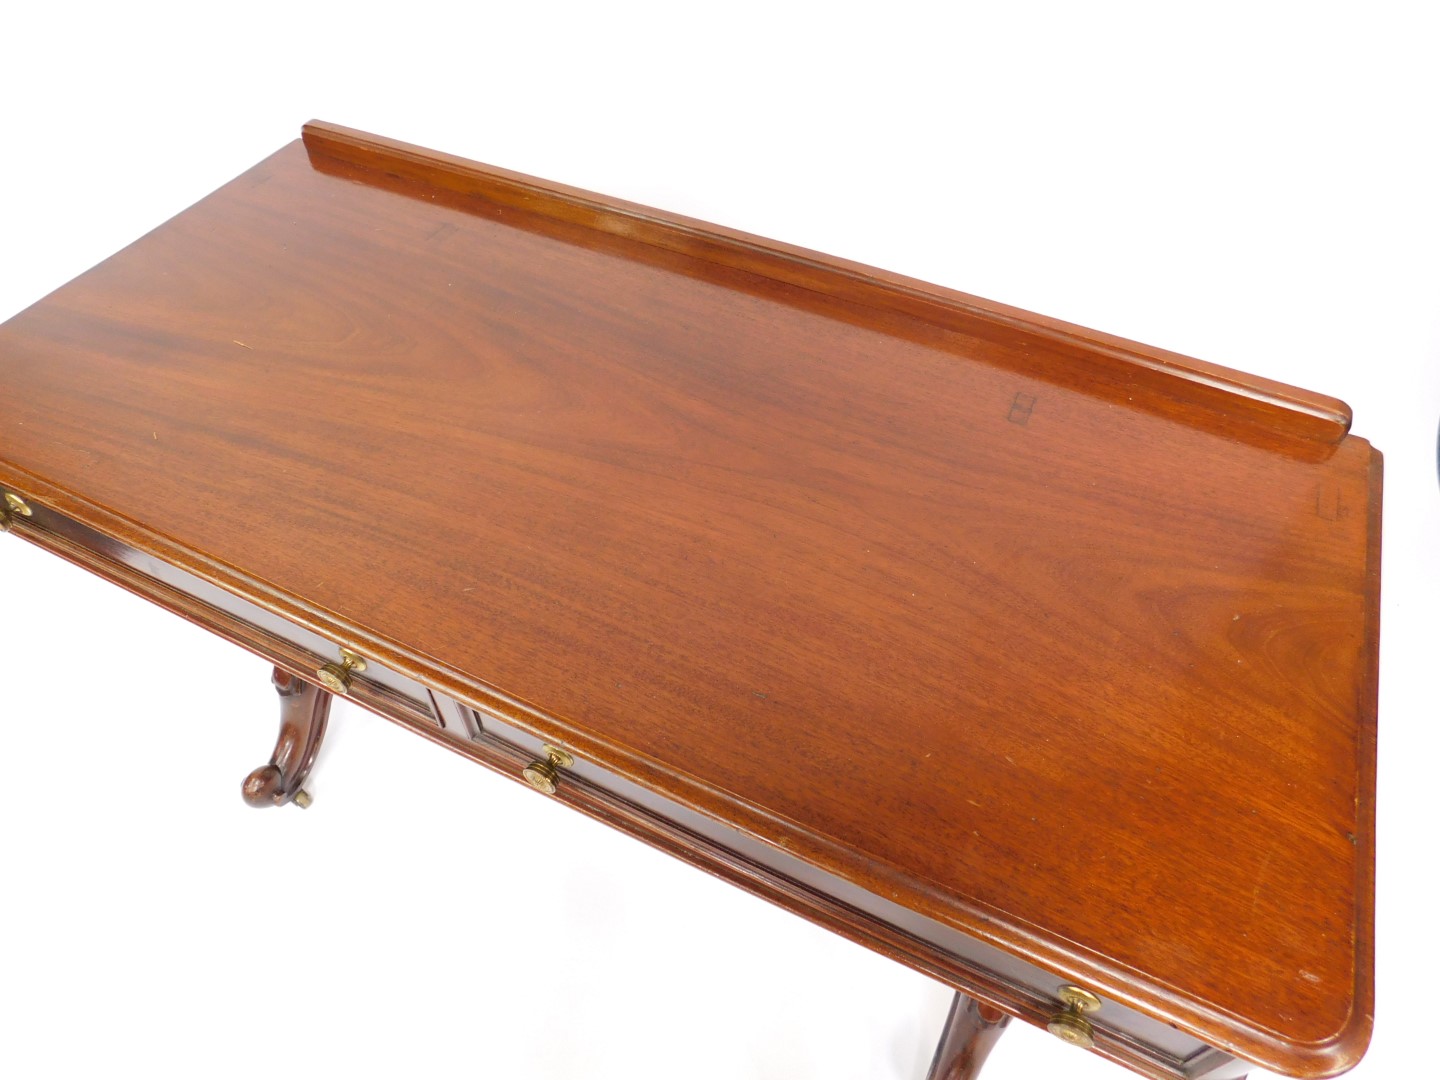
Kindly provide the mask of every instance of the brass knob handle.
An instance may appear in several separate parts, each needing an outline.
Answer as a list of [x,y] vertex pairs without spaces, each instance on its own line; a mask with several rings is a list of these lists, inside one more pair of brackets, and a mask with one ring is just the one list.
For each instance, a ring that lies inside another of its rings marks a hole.
[[1065,1005],[1064,1010],[1053,1015],[1047,1025],[1049,1031],[1062,1040],[1072,1045],[1087,1049],[1094,1046],[1094,1028],[1085,1015],[1098,1011],[1102,1005],[1100,999],[1094,994],[1075,986],[1062,986],[1058,993],[1059,1000]]
[[0,532],[8,532],[17,517],[30,517],[32,512],[29,506],[20,496],[7,492],[4,496],[4,501],[0,508]]
[[325,689],[337,695],[345,695],[351,686],[353,672],[364,671],[367,665],[364,659],[351,650],[341,647],[339,651],[342,663],[327,663],[316,671],[317,679]]
[[559,769],[573,767],[574,757],[565,751],[549,745],[543,745],[542,750],[546,756],[544,760],[533,761],[522,770],[522,776],[532,787],[546,794],[554,794],[557,789],[560,777]]

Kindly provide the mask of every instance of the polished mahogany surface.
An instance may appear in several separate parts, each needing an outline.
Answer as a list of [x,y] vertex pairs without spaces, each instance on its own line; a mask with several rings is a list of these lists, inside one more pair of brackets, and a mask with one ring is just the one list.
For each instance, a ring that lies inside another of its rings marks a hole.
[[834,872],[1281,1072],[1314,1075],[1348,1067],[1370,1034],[1374,765],[1380,462],[1340,403],[812,253],[321,124],[295,143],[0,328],[0,483],[591,759]]

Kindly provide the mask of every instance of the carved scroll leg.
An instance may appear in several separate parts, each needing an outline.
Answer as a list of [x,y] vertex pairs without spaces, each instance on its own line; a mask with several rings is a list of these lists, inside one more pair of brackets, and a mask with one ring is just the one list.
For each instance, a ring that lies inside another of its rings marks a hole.
[[978,1076],[985,1061],[1009,1022],[1009,1015],[956,992],[926,1080],[973,1080]]
[[310,797],[302,786],[313,765],[325,732],[332,698],[331,694],[277,667],[271,679],[281,701],[281,726],[275,749],[269,764],[255,770],[243,781],[242,794],[245,802],[254,807],[277,806],[292,801],[303,808],[310,804]]

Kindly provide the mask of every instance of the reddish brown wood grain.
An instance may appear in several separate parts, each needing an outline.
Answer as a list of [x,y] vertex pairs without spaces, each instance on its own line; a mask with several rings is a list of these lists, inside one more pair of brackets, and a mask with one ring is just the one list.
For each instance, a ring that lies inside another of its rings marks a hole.
[[977,1080],[984,1064],[1009,1022],[1010,1016],[957,992],[952,1002],[941,1037],[926,1080]]
[[313,124],[298,142],[0,328],[0,483],[190,570],[443,691],[502,712],[524,727],[821,865],[1278,1071],[1319,1076],[1357,1061],[1370,1032],[1379,454],[1351,435],[1343,404],[807,252]]
[[[1155,390],[1172,411],[1205,403],[1223,415],[1251,420],[1269,434],[1292,434],[1332,444],[1345,436],[1352,418],[1349,406],[1335,399],[849,261],[678,215],[409,145],[345,127],[316,121],[304,126],[303,139],[318,169],[336,162],[382,171],[388,178],[423,182],[433,197],[473,195],[493,207],[506,207],[582,226],[593,233],[620,236],[709,263],[759,273],[772,291],[778,281],[861,307],[864,319],[873,321],[882,310],[898,310],[926,322],[1015,345],[1052,350],[1062,355],[1067,378],[1075,379],[1077,365],[1090,379],[1093,392],[1117,378],[1130,394]],[[1187,381],[1185,402],[1175,400],[1174,379]],[[1044,360],[1031,354],[1026,365],[1033,372]]]
[[269,763],[252,771],[242,783],[242,797],[247,804],[260,809],[295,801],[303,807],[309,804],[303,786],[318,754],[327,726],[332,696],[312,683],[297,677],[284,668],[275,667],[271,681],[281,701],[281,729]]

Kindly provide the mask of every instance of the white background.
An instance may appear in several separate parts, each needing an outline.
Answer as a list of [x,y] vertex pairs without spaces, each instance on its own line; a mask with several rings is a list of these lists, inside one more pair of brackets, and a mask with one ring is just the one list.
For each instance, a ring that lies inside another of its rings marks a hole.
[[[7,5],[0,20],[0,316],[8,317],[294,138],[306,118],[327,119],[838,254],[1341,397],[1386,458],[1376,1035],[1358,1078],[1421,1076],[1433,1059],[1434,671],[1440,566],[1433,432],[1440,405],[1440,171],[1437,167],[1437,23],[1432,5],[790,4],[485,4]],[[238,782],[269,755],[278,716],[264,663],[13,538],[0,543],[0,755],[0,1075],[652,1078],[922,1078],[948,999],[938,985],[617,835],[365,713],[338,707],[307,812],[247,810]],[[994,1077],[1124,1075],[1114,1067],[1017,1025],[989,1064]]]

